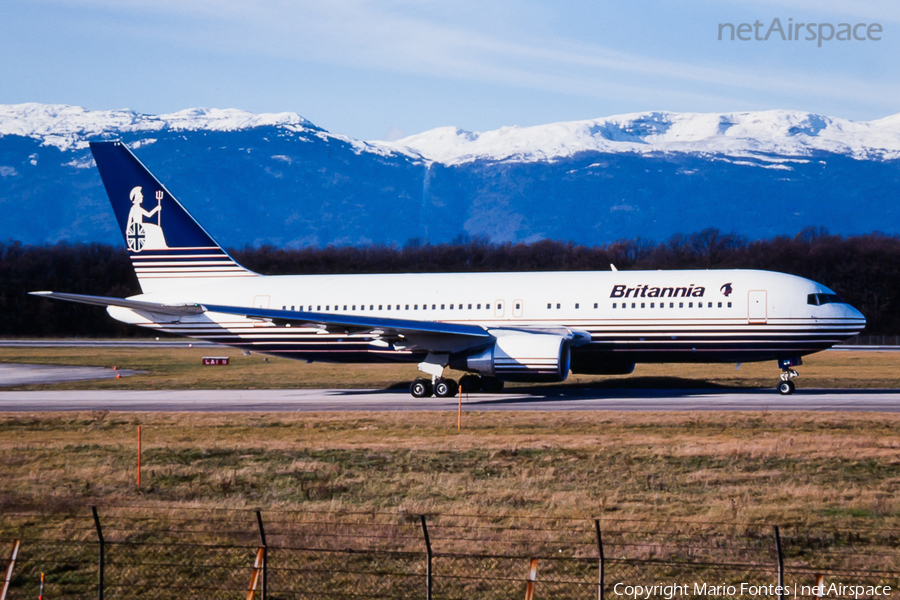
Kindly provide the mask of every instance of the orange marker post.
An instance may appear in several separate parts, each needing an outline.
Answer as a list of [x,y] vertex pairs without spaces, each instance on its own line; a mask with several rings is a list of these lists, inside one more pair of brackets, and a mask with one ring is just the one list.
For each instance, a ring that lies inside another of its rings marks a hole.
[[138,449],[137,472],[137,488],[140,489],[141,485],[141,465],[142,443],[142,432],[141,425],[138,425]]
[[462,386],[460,386],[458,400],[458,431],[462,430],[461,429],[461,410],[462,390]]
[[39,596],[38,600],[42,600],[42,596],[44,584],[44,574],[42,571],[40,581]]

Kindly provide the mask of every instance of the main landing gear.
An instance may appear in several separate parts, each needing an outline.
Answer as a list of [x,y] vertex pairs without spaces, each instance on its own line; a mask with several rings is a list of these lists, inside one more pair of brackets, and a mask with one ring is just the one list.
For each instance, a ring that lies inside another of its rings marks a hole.
[[417,378],[410,386],[410,394],[417,398],[429,397],[433,395],[440,398],[453,397],[459,392],[459,385],[454,379],[439,377],[432,381],[422,378]]
[[504,382],[496,378],[468,374],[461,377],[458,383],[450,378],[437,377],[432,380],[418,378],[411,383],[409,390],[412,396],[418,398],[429,397],[433,395],[440,398],[454,397],[459,393],[460,389],[465,393],[483,392],[488,393],[498,393],[503,390]]
[[423,362],[418,364],[419,370],[430,375],[430,379],[418,378],[411,383],[409,390],[412,396],[418,398],[429,397],[433,395],[440,398],[454,397],[460,390],[465,393],[472,393],[480,391],[491,393],[501,392],[503,388],[503,381],[497,378],[472,374],[463,375],[459,382],[449,378],[444,378],[442,374],[449,361],[449,355],[430,353]]
[[782,371],[780,378],[781,380],[776,387],[779,393],[783,395],[791,395],[795,390],[795,385],[791,379],[799,376],[799,373],[791,367],[802,365],[802,361],[799,357],[788,359],[779,359],[778,362],[779,367]]

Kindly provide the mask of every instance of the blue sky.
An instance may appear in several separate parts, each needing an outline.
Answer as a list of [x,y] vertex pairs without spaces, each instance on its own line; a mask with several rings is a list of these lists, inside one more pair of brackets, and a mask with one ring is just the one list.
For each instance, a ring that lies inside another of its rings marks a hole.
[[[493,0],[394,1],[98,0],[5,0],[0,28],[0,103],[36,102],[73,104],[95,109],[128,108],[153,115],[193,107],[239,108],[255,112],[296,112],[328,130],[362,139],[394,138],[449,124],[477,132],[509,125],[532,125],[649,110],[705,112],[793,109],[866,121],[900,112],[900,4],[894,0],[846,2],[802,0],[764,1],[721,0],[716,2],[575,0],[556,2]],[[767,27],[774,18],[797,23],[879,23],[881,41],[794,41],[718,41],[718,24],[761,21]]]

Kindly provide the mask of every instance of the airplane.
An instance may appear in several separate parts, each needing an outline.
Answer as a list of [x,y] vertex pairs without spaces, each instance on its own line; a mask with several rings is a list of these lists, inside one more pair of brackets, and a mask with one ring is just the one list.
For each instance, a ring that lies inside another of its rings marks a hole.
[[[125,299],[44,291],[31,293],[42,297],[105,306],[113,319],[151,329],[279,357],[336,363],[415,362],[422,373],[408,388],[414,397],[453,397],[458,392],[500,392],[505,381],[562,382],[570,374],[630,374],[638,363],[736,363],[776,360],[781,371],[777,392],[791,395],[801,358],[857,335],[865,327],[865,317],[825,286],[799,276],[760,270],[698,270],[616,271],[562,272],[316,275],[266,276],[250,271],[236,262],[122,142],[91,142],[90,146],[143,293]],[[443,375],[447,367],[466,372],[458,382]]]

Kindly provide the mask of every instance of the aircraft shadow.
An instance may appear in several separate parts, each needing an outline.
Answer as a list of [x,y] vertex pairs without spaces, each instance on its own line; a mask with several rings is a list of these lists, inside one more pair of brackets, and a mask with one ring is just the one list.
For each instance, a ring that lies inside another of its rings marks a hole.
[[[464,394],[463,398],[466,406],[542,402],[558,400],[575,401],[588,401],[600,398],[621,399],[675,398],[693,396],[706,393],[727,394],[747,394],[780,397],[774,389],[769,387],[755,388],[722,385],[705,380],[673,377],[631,377],[633,378],[587,383],[538,384],[508,387],[501,393],[484,396],[480,393]],[[897,394],[900,390],[888,389],[808,389],[798,388],[794,395],[816,394],[834,396],[863,394],[868,395]],[[338,391],[334,395],[382,395],[408,391],[409,382],[397,382],[385,388],[373,390]]]

